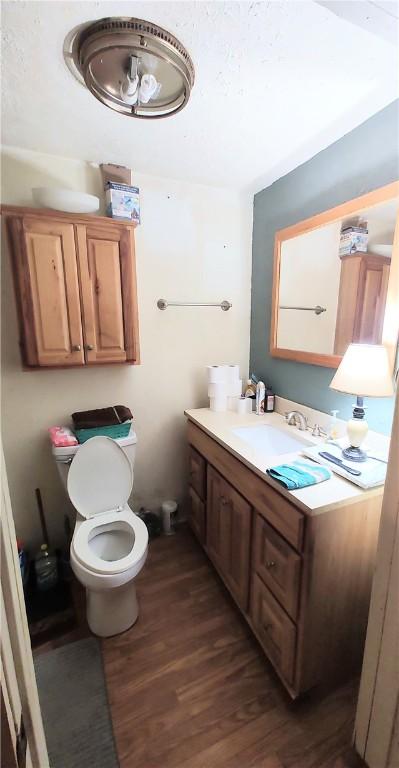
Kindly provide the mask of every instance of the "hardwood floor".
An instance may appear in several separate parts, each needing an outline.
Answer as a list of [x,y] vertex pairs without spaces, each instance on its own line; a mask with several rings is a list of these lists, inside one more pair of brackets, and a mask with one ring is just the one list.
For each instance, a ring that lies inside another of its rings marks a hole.
[[121,768],[358,768],[363,764],[350,748],[357,690],[357,680],[334,691],[315,690],[297,703],[290,700],[211,565],[189,531],[183,529],[173,537],[163,537],[152,542],[147,563],[137,581],[140,610],[139,620],[133,628],[120,636],[103,640],[103,655],[114,730]]

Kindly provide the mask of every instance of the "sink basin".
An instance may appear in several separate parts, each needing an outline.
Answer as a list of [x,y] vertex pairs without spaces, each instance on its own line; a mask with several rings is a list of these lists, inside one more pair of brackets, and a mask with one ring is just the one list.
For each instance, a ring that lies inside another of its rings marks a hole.
[[248,444],[253,448],[263,453],[270,455],[277,455],[294,452],[301,450],[307,441],[302,441],[275,427],[263,424],[258,426],[242,427],[236,428],[232,430],[233,434]]

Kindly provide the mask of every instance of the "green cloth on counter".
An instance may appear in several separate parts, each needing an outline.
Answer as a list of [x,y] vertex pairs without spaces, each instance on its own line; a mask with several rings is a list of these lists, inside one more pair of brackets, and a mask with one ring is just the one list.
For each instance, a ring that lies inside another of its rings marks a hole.
[[269,476],[284,486],[287,490],[294,490],[320,483],[331,478],[331,471],[325,467],[318,464],[300,461],[293,461],[292,464],[286,464],[280,465],[267,469],[266,472]]

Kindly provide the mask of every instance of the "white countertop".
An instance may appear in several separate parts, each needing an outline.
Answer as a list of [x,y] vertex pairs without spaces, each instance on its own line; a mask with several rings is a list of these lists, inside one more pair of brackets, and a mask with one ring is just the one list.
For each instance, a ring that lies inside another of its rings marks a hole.
[[325,438],[315,438],[307,431],[301,431],[296,427],[288,425],[283,416],[276,412],[259,416],[252,414],[240,415],[231,411],[219,413],[206,408],[185,410],[185,414],[191,421],[202,429],[247,466],[285,496],[293,501],[308,515],[316,515],[338,506],[342,506],[382,495],[384,486],[364,490],[334,473],[330,479],[321,483],[298,490],[288,491],[269,477],[264,470],[270,467],[289,462],[302,456],[300,451],[272,456],[256,449],[233,433],[233,429],[240,427],[270,425],[282,431],[307,445],[314,445],[325,442]]

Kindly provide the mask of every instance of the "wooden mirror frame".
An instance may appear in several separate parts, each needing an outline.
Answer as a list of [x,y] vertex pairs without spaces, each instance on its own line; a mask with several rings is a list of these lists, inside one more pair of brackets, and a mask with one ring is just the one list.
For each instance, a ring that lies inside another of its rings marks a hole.
[[[281,252],[282,243],[292,238],[353,215],[390,200],[399,197],[399,180],[382,187],[276,232],[275,238],[273,276],[271,329],[270,340],[270,356],[326,367],[337,368],[342,360],[342,356],[281,348],[277,346],[279,296],[280,282]],[[382,337],[382,343],[387,346],[393,370],[394,366],[399,330],[399,215],[395,228],[392,256],[390,268]]]

